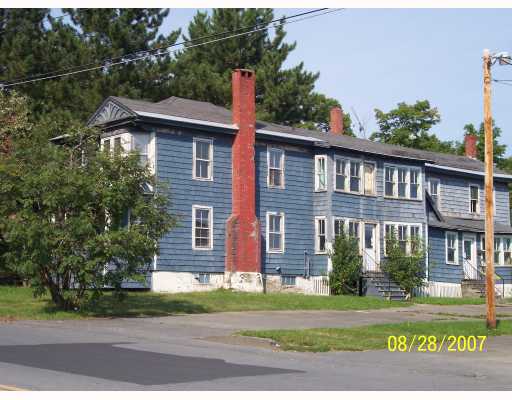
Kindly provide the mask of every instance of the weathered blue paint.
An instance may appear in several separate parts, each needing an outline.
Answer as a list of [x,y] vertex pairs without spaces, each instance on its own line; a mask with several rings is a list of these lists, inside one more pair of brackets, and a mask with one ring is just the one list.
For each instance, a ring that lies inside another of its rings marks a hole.
[[452,283],[460,283],[464,276],[462,262],[462,233],[458,232],[458,265],[446,264],[446,246],[445,231],[437,228],[429,228],[429,281]]
[[[478,184],[483,188],[483,179],[459,177],[426,171],[421,163],[408,162],[386,159],[377,155],[362,155],[344,151],[264,141],[258,141],[255,150],[256,174],[256,207],[261,226],[262,272],[268,274],[299,275],[304,274],[304,251],[308,253],[311,260],[311,275],[319,275],[327,273],[328,256],[315,254],[315,216],[326,216],[326,232],[328,241],[333,239],[333,218],[338,217],[378,223],[381,254],[381,263],[384,259],[384,222],[409,223],[422,223],[424,237],[426,237],[427,214],[425,196],[420,201],[384,198],[384,163],[422,168],[422,189],[427,188],[429,177],[441,178],[440,211],[446,215],[469,218],[469,183]],[[225,252],[225,223],[231,212],[231,136],[191,130],[162,128],[157,131],[156,140],[157,177],[169,185],[171,197],[171,212],[179,216],[180,224],[162,239],[156,265],[156,270],[223,273]],[[358,195],[334,191],[334,161],[337,156],[376,162],[376,196]],[[459,265],[446,264],[445,232],[437,228],[429,228],[429,281],[459,283],[463,278],[462,255],[462,232],[459,232]],[[214,231],[213,250],[192,250],[192,205],[212,206]],[[214,138],[213,182],[192,180],[192,144],[195,137]],[[277,212],[285,214],[285,253],[266,253],[266,212]],[[270,144],[284,149],[285,159],[284,174],[285,188],[269,188],[267,184],[267,151]],[[314,192],[314,155],[327,155],[327,190],[323,192]],[[508,208],[508,189],[504,183],[496,183],[497,219],[503,223],[511,223]],[[512,281],[512,267],[497,266],[496,271],[507,279],[507,283]],[[480,248],[479,236],[476,244]]]
[[[284,170],[284,188],[268,187],[267,182],[268,169],[267,156],[268,146],[273,144],[270,142],[258,142],[255,149],[256,171],[256,207],[261,226],[261,237],[262,265],[264,273],[277,274],[276,268],[280,268],[283,275],[304,275],[304,251],[311,255],[314,253],[313,207],[312,201],[313,173],[312,151],[308,148],[293,146],[276,146],[283,150],[285,163]],[[285,238],[284,253],[266,253],[266,234],[267,230],[266,217],[267,212],[285,213]],[[316,275],[321,273],[321,266],[313,263],[312,274]]]
[[[169,209],[179,217],[179,225],[166,235],[160,242],[160,253],[157,259],[156,269],[166,271],[209,272],[224,272],[225,236],[225,223],[231,213],[231,151],[232,137],[221,135],[209,135],[199,131],[171,130],[159,130],[156,135],[157,169],[157,178],[169,186],[171,204]],[[213,250],[192,250],[192,208],[193,204],[213,207]],[[213,138],[213,181],[200,181],[192,179],[193,137]]]
[[[435,178],[439,179],[441,184],[439,209],[444,215],[456,217],[480,219],[484,218],[485,201],[484,184],[484,178],[479,178],[438,173],[428,172],[428,178]],[[496,208],[495,221],[510,225],[509,194],[507,184],[500,182],[495,182],[495,189]],[[480,214],[470,214],[470,196],[469,185],[477,185],[480,189]]]

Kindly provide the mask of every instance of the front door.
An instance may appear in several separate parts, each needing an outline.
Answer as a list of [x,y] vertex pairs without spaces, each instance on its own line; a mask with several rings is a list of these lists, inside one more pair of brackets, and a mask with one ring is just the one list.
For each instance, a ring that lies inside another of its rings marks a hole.
[[467,279],[479,279],[476,260],[477,256],[476,247],[476,237],[472,235],[463,235],[463,261],[464,277]]
[[364,226],[363,258],[364,267],[366,271],[378,271],[380,270],[378,262],[377,234],[377,225],[372,223],[365,223]]

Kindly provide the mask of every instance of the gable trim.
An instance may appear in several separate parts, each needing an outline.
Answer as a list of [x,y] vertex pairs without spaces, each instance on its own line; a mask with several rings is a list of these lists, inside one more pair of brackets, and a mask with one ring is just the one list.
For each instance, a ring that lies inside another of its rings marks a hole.
[[109,123],[126,119],[136,117],[136,114],[130,109],[117,101],[113,97],[108,97],[95,112],[89,119],[87,122],[87,126],[104,125]]

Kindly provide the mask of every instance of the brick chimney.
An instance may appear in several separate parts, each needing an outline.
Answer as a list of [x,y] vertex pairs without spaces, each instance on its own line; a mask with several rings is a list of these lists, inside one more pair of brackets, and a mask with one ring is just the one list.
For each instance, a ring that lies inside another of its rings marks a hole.
[[330,111],[330,132],[334,134],[341,135],[343,135],[344,128],[343,123],[343,110],[339,107],[333,107]]
[[232,73],[232,122],[240,127],[234,139],[232,150],[232,212],[226,223],[226,251],[225,266],[226,272],[252,272],[261,273],[260,236],[260,225],[256,216],[255,171],[255,127],[256,123],[255,106],[255,72],[250,70],[238,69]]
[[475,159],[477,158],[477,136],[472,134],[466,134],[464,139],[465,147],[465,155],[470,158]]

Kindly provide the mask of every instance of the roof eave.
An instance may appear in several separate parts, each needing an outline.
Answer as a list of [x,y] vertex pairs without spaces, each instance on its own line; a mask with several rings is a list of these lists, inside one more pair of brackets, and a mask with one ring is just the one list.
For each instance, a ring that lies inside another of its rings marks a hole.
[[[464,174],[476,175],[484,177],[486,175],[484,171],[480,171],[464,169],[460,168],[450,167],[442,165],[426,163],[426,168],[440,169],[441,170]],[[512,175],[498,173],[494,173],[493,175],[495,179],[498,179],[507,181],[512,182]]]

